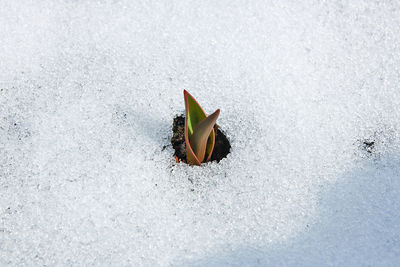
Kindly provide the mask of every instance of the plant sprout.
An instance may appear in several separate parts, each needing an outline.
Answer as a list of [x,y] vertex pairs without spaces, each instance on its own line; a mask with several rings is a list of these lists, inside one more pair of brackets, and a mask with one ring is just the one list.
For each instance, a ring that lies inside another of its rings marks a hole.
[[187,157],[187,163],[193,165],[199,165],[203,162],[206,162],[210,160],[214,148],[215,138],[214,126],[221,110],[218,109],[212,114],[208,116],[207,115],[195,99],[184,89],[185,111],[185,137]]

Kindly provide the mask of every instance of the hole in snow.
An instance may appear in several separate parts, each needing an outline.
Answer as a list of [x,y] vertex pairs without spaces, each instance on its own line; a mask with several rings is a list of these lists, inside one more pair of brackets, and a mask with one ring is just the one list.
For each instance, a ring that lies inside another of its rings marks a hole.
[[[173,135],[171,139],[172,146],[175,151],[174,156],[178,157],[180,161],[186,162],[186,148],[184,131],[185,127],[185,118],[183,114],[174,118],[173,123],[172,132],[173,130]],[[218,162],[227,156],[230,152],[231,145],[229,141],[226,136],[217,125],[213,127],[216,133],[215,139],[215,143],[212,155],[210,161],[216,161]]]

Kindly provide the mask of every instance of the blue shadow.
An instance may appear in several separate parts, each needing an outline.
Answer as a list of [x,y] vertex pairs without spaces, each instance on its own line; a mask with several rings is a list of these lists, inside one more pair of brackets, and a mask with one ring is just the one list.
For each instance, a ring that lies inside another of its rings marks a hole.
[[353,172],[345,174],[338,182],[327,187],[320,196],[318,220],[308,227],[293,240],[263,248],[243,247],[228,253],[222,252],[182,264],[186,266],[400,266],[400,159],[399,154],[392,154],[376,160],[372,159],[365,159]]

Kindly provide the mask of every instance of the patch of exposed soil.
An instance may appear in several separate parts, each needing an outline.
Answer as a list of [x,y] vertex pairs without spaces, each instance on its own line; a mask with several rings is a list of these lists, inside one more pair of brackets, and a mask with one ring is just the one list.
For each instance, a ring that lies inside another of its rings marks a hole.
[[[173,123],[172,132],[173,130],[173,135],[171,141],[173,147],[175,151],[174,156],[177,156],[180,161],[186,162],[186,147],[184,131],[185,129],[185,116],[181,115],[174,118]],[[227,156],[230,152],[231,145],[230,145],[229,141],[223,132],[219,128],[217,125],[213,127],[216,133],[214,149],[211,157],[211,161],[216,161],[218,162]]]

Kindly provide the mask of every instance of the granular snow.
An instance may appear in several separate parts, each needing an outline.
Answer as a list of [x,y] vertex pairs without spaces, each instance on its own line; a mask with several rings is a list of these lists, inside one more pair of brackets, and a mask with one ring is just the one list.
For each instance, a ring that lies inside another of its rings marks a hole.
[[[279,265],[393,266],[400,264],[400,135],[400,3],[393,1],[305,1],[114,1],[0,1],[0,265],[26,266],[47,265],[149,266],[162,265],[234,266]],[[170,142],[173,117],[184,110],[183,89],[187,89],[209,113],[221,107],[218,124],[224,129],[232,145],[231,153],[218,164],[214,162],[198,167],[175,163]],[[368,152],[363,145],[365,141],[375,143]]]

